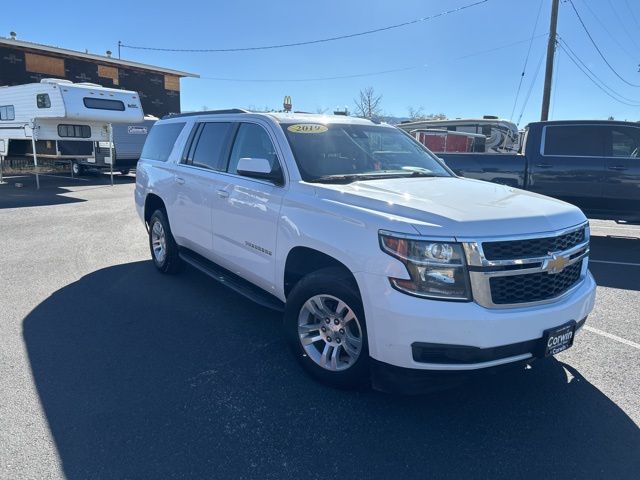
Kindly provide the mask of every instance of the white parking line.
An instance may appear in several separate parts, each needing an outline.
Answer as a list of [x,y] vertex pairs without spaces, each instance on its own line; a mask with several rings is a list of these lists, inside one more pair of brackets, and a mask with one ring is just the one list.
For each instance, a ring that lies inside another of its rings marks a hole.
[[617,265],[634,266],[640,267],[640,263],[625,262],[613,261],[595,260],[591,259],[590,258],[589,263],[611,264]]
[[591,332],[622,343],[637,349],[640,349],[640,344],[634,342],[615,335],[609,333],[595,328],[587,325],[582,328]]

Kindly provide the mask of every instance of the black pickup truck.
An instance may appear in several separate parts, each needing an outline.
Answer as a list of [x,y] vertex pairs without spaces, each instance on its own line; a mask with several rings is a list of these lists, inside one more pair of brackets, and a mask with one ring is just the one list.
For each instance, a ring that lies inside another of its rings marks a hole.
[[437,153],[458,175],[508,185],[561,199],[580,207],[589,217],[634,221],[640,221],[640,123],[613,121],[550,121],[530,123],[526,129],[521,153]]

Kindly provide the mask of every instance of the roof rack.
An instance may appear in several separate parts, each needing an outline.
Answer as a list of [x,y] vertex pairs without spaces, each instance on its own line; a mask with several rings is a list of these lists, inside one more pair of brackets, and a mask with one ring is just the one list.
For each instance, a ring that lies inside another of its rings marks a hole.
[[176,114],[171,113],[162,117],[162,119],[175,118],[185,117],[190,116],[209,115],[216,114],[229,114],[250,113],[249,111],[242,109],[233,108],[235,109],[210,110],[206,111],[192,112]]

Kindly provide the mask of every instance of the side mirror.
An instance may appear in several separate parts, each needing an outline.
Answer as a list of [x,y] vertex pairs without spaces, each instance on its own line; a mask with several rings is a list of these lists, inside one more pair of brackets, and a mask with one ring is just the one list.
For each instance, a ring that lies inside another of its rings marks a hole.
[[240,158],[236,169],[238,174],[247,177],[272,181],[277,184],[282,184],[282,176],[280,172],[272,170],[271,164],[267,159],[261,158]]

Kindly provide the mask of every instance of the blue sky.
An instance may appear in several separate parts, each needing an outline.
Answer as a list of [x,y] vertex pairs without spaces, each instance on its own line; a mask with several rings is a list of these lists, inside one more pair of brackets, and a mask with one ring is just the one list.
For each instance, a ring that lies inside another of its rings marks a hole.
[[[516,121],[522,112],[521,125],[539,119],[544,69],[543,63],[526,106],[522,105],[538,64],[545,51],[551,0],[489,0],[484,4],[437,19],[371,35],[321,44],[263,51],[228,53],[171,53],[122,49],[122,58],[198,73],[204,77],[246,79],[303,79],[357,74],[413,67],[409,70],[365,77],[304,82],[249,82],[182,79],[182,110],[237,107],[280,108],[284,95],[291,95],[296,110],[314,111],[346,106],[353,110],[353,100],[362,88],[371,86],[383,96],[382,105],[385,115],[405,116],[409,106],[424,108],[427,113],[444,113],[451,117],[473,117],[490,114],[511,118],[516,92],[540,4],[542,8],[519,99],[513,117]],[[303,41],[362,31],[423,17],[470,3],[475,0],[407,0],[385,1],[363,0],[199,1],[111,1],[107,4],[99,2],[73,2],[35,2],[29,5],[38,15],[25,15],[23,2],[7,2],[0,20],[0,36],[14,29],[20,39],[97,53],[117,50],[118,39],[126,44],[175,48],[227,48]],[[574,0],[575,5],[609,63],[628,81],[640,85],[640,3],[635,0]],[[564,52],[560,50],[551,111],[552,119],[593,118],[640,119],[640,107],[621,104],[607,96],[578,70]],[[569,3],[561,2],[558,32],[581,59],[607,85],[621,95],[640,104],[640,88],[626,85],[605,65],[583,31]]]

